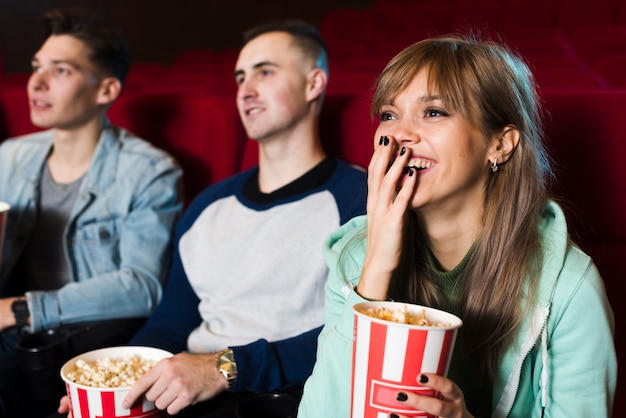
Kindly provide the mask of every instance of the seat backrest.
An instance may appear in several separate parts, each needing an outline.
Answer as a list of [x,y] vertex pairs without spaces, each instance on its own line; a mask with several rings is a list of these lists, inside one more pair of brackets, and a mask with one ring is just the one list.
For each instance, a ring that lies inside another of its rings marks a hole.
[[26,86],[26,77],[15,80],[11,80],[4,78],[0,79],[0,141],[7,138],[22,135],[42,130],[33,125],[30,118],[30,111]]
[[113,123],[123,127],[172,154],[180,163],[184,171],[184,180],[187,198],[190,199],[207,186],[236,173],[240,165],[241,152],[245,138],[233,101],[219,96],[204,93],[188,94],[169,92],[141,92],[120,98],[112,107],[108,115]]
[[626,130],[626,92],[606,91],[546,92],[542,93],[546,108],[549,112],[546,122],[547,141],[550,154],[557,164],[556,169],[559,180],[557,191],[574,204],[579,215],[573,219],[572,227],[576,233],[587,239],[626,242],[626,172],[622,165],[626,155],[626,142],[623,137]]

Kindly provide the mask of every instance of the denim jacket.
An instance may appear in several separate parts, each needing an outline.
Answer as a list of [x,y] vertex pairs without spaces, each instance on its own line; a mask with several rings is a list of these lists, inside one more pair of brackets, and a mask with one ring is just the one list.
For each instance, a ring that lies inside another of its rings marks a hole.
[[[174,225],[182,210],[182,171],[173,158],[123,129],[108,125],[102,132],[88,171],[83,180],[69,220],[64,230],[65,254],[70,272],[69,283],[58,290],[40,291],[33,289],[26,292],[31,318],[31,331],[52,328],[60,325],[89,321],[149,315],[159,302],[170,263],[171,241]],[[0,200],[11,204],[5,235],[5,242],[0,269],[0,297],[10,296],[8,289],[25,288],[14,282],[20,279],[14,269],[29,240],[36,220],[40,187],[40,178],[52,147],[53,132],[50,130],[4,141],[0,146]]]

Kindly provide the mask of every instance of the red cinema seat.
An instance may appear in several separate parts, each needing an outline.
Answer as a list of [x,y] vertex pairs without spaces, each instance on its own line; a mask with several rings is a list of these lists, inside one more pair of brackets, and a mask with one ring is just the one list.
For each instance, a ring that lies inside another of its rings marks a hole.
[[592,64],[592,69],[603,76],[612,87],[619,88],[626,88],[626,50],[621,53],[609,54],[598,59]]
[[331,155],[337,156],[352,164],[367,168],[373,152],[374,140],[374,134],[378,123],[370,117],[371,95],[367,91],[362,94],[346,95],[329,95],[326,99],[322,113],[320,125],[320,130],[326,151]]
[[564,91],[579,90],[583,89],[588,90],[596,90],[608,88],[608,82],[599,74],[588,69],[572,67],[555,67],[553,68],[534,68],[533,72],[538,85],[542,91],[551,90],[560,90]]
[[[623,137],[626,130],[626,92],[606,91],[572,93],[542,93],[546,107],[550,114],[546,122],[549,152],[556,162],[557,183],[554,191],[571,204],[565,206],[573,238],[592,256],[603,278],[616,320],[615,341],[619,364],[626,364],[626,327],[623,321],[626,316],[626,309],[623,300],[626,290],[623,263],[626,258],[626,172],[622,165],[626,157],[626,142]],[[626,417],[626,374],[619,374],[613,417]]]
[[122,126],[170,153],[179,161],[184,171],[184,180],[187,198],[191,199],[205,187],[237,172],[240,164],[240,157],[245,137],[233,101],[209,94],[183,94],[163,92],[144,92],[120,98],[113,106],[109,113],[112,123]]
[[165,66],[157,63],[147,62],[136,62],[131,64],[130,68],[125,79],[124,86],[121,94],[138,92],[155,85],[159,83],[159,79],[166,73],[167,69]]
[[15,82],[7,83],[0,79],[0,140],[30,133],[42,130],[31,123],[26,84],[25,80],[19,83]]

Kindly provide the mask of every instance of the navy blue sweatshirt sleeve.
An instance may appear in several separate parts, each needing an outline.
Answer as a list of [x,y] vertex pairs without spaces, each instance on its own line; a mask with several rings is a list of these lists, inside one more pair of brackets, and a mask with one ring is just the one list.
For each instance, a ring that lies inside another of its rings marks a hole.
[[264,392],[274,390],[283,389],[303,383],[311,374],[315,361],[317,346],[317,340],[322,327],[319,327],[291,338],[270,343],[266,340],[262,339],[243,346],[232,347],[238,372],[236,382],[232,388],[234,392],[245,390],[256,392]]
[[130,342],[130,345],[138,345],[155,347],[164,349],[173,353],[177,353],[187,349],[187,339],[190,334],[202,321],[198,311],[199,300],[189,283],[180,262],[180,257],[176,254],[163,298],[157,308],[149,318],[145,325],[137,332]]

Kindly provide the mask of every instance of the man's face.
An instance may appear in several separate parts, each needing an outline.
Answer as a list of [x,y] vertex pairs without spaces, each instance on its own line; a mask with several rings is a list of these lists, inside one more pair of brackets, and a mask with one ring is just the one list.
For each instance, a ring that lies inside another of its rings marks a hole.
[[94,118],[98,113],[99,108],[97,100],[100,87],[100,80],[95,67],[88,59],[89,50],[83,42],[70,35],[54,35],[49,37],[33,57],[32,64],[32,73],[29,79],[27,88],[29,99],[31,120],[34,125],[44,128],[73,129],[81,126]]
[[289,135],[307,115],[309,101],[306,96],[307,74],[312,66],[299,49],[293,45],[291,35],[281,32],[271,32],[259,36],[251,41],[241,50],[235,69],[235,79],[238,86],[237,97],[237,105],[241,119],[249,137],[258,141]]

